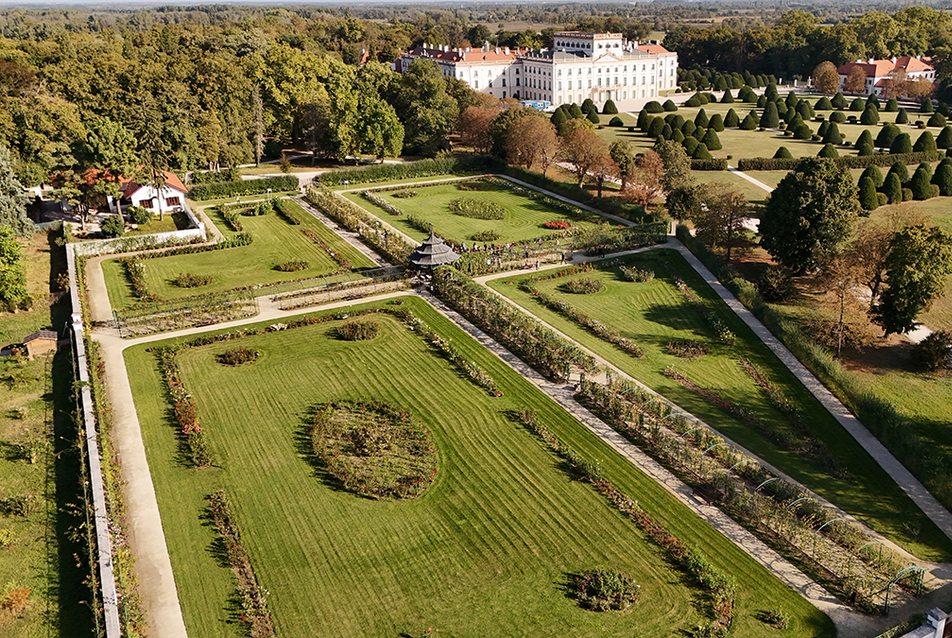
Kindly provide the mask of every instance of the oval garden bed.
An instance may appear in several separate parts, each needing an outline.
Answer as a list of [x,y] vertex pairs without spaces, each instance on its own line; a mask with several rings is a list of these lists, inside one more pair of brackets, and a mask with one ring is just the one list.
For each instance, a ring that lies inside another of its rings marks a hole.
[[309,429],[315,455],[326,471],[345,489],[374,499],[411,499],[421,495],[432,482],[436,473],[436,451],[430,439],[430,433],[415,423],[407,411],[382,401],[372,400],[351,401],[333,400],[313,407],[309,415]]

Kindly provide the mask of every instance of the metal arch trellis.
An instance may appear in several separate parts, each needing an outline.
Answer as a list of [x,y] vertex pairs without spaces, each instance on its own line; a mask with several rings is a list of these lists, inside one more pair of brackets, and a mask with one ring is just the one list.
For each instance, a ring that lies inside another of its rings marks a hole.
[[883,590],[885,594],[883,606],[883,614],[888,615],[890,607],[890,597],[892,586],[896,583],[905,578],[912,576],[916,591],[917,596],[921,595],[922,591],[924,574],[924,569],[918,566],[913,565],[902,569],[891,579]]
[[764,481],[756,488],[754,492],[757,493],[762,488],[768,484],[773,482],[776,481],[781,480],[781,477],[777,476],[779,477],[773,477]]

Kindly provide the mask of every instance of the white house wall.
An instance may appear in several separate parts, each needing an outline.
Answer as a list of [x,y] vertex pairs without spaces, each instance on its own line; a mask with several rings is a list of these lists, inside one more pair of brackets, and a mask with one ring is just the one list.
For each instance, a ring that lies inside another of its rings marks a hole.
[[[171,211],[182,208],[185,200],[185,193],[172,187],[166,186],[161,189],[161,211]],[[142,206],[154,213],[159,213],[159,207],[154,201],[151,208],[145,206],[145,203],[158,197],[159,193],[155,187],[151,186],[142,186],[130,197],[130,201],[133,206]],[[178,203],[174,202],[174,198],[178,198]],[[172,204],[168,201],[172,199]]]

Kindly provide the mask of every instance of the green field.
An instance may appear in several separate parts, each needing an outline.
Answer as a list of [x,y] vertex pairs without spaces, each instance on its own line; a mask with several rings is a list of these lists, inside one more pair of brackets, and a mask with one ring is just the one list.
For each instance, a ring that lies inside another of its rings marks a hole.
[[[373,262],[295,204],[302,222],[301,226],[292,226],[274,213],[258,217],[240,217],[244,230],[254,236],[254,242],[248,246],[145,260],[147,286],[162,299],[175,299],[208,292],[221,292],[239,287],[323,276],[337,271],[339,266],[328,254],[301,232],[302,227],[315,233],[328,246],[344,255],[355,268],[371,268],[375,266]],[[108,292],[113,308],[120,309],[136,303],[122,265],[117,260],[104,260],[102,266]],[[199,288],[180,288],[172,282],[179,273],[188,273],[213,276],[212,284]],[[275,265],[292,260],[306,260],[309,264],[309,269],[293,272],[282,272],[275,269]],[[209,208],[205,211],[227,238],[237,234],[228,228],[217,210]]]
[[[416,197],[398,198],[393,196],[393,191],[376,193],[382,198],[403,211],[404,216],[393,216],[370,202],[358,192],[347,193],[346,197],[410,237],[423,241],[428,234],[415,229],[406,222],[405,215],[411,214],[416,218],[433,223],[437,232],[455,241],[471,243],[473,234],[483,231],[496,231],[501,237],[491,243],[501,244],[534,239],[553,233],[542,225],[548,221],[570,221],[574,226],[585,227],[605,220],[597,215],[580,211],[584,217],[578,218],[500,186],[486,182],[477,182],[482,185],[479,191],[463,191],[454,183],[412,187],[419,193]],[[484,220],[461,216],[450,212],[449,206],[452,201],[460,198],[497,203],[506,209],[506,217],[502,220]]]
[[[605,283],[604,291],[591,295],[563,294],[558,287],[568,279],[544,280],[533,285],[542,292],[567,301],[590,316],[620,331],[622,335],[637,342],[647,353],[643,359],[634,358],[545,307],[517,287],[518,279],[508,277],[490,282],[491,287],[514,300],[528,310],[730,437],[918,556],[930,560],[947,560],[952,553],[952,542],[939,531],[885,473],[737,317],[724,306],[698,275],[674,251],[655,251],[632,259],[639,267],[653,269],[657,276],[652,282],[639,284],[622,281],[616,268],[593,275]],[[783,448],[662,374],[666,366],[672,366],[702,386],[711,388],[731,402],[745,406],[767,422],[782,423],[784,418],[765,400],[757,387],[736,362],[745,357],[754,363],[800,407],[815,436],[850,475],[848,480],[837,479],[811,461]],[[671,273],[676,273],[710,306],[717,307],[720,317],[738,337],[738,345],[731,347],[717,342],[709,325],[672,284]],[[683,359],[663,352],[670,339],[695,339],[708,345],[711,354],[695,359]],[[904,524],[911,522],[919,526],[920,534],[913,536]]]
[[[491,374],[505,395],[496,399],[468,381],[417,336],[388,316],[377,315],[382,334],[370,342],[343,342],[329,336],[335,322],[242,339],[241,345],[261,351],[261,359],[238,369],[217,365],[214,355],[235,346],[223,343],[186,350],[177,357],[218,466],[201,472],[182,466],[155,357],[142,346],[125,351],[138,413],[189,635],[196,637],[241,635],[231,601],[235,579],[216,557],[216,537],[204,518],[205,496],[222,487],[230,493],[259,582],[268,589],[278,634],[289,636],[418,636],[433,628],[445,636],[667,636],[685,633],[701,622],[707,603],[637,530],[587,484],[574,479],[540,441],[505,416],[505,411],[526,405],[538,411],[545,426],[587,458],[599,459],[605,475],[688,543],[737,580],[737,608],[733,636],[772,636],[776,632],[757,618],[768,609],[782,608],[792,615],[788,636],[833,636],[831,621],[768,573],[480,346],[415,297],[406,301],[418,315]],[[439,454],[437,479],[424,495],[413,501],[381,502],[360,498],[327,484],[309,462],[301,416],[310,405],[336,397],[353,398],[376,397],[405,407],[432,432]],[[580,609],[563,589],[570,574],[595,566],[616,566],[633,574],[642,587],[639,602],[626,613],[595,613]]]

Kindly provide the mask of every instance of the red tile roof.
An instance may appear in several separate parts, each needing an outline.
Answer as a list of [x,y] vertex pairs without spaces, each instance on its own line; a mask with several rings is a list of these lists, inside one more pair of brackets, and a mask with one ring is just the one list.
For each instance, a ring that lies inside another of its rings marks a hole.
[[934,69],[927,62],[911,56],[904,56],[897,58],[895,62],[891,59],[881,60],[874,60],[866,62],[852,62],[845,64],[837,69],[839,75],[848,75],[854,67],[859,66],[868,78],[888,76],[890,72],[897,68],[903,69],[908,72],[915,72],[928,71]]
[[654,44],[639,44],[638,49],[639,50],[649,54],[656,54],[671,53],[667,49],[660,45]]
[[[120,189],[124,197],[130,197],[141,188],[146,185],[136,183],[133,178],[120,177]],[[165,178],[165,184],[169,187],[185,193],[189,191],[174,173],[167,171],[162,171]]]

